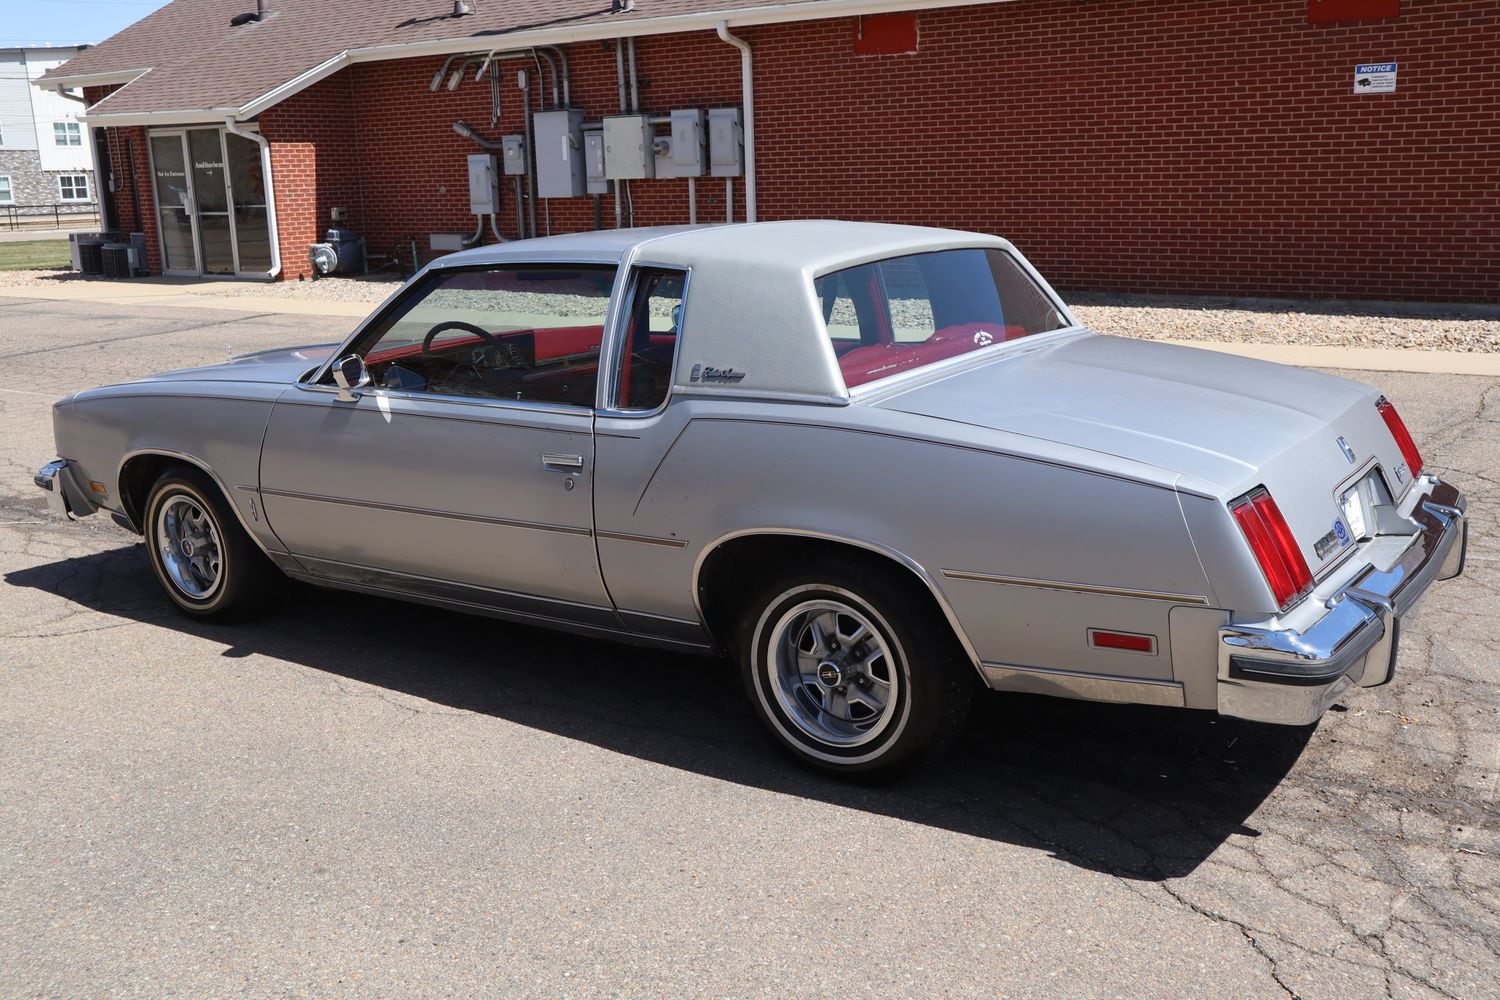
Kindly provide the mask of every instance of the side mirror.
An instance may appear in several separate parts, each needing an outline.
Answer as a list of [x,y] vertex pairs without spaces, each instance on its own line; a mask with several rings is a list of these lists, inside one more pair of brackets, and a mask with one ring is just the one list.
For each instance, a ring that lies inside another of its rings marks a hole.
[[371,385],[371,377],[361,356],[352,353],[336,362],[332,369],[333,378],[340,390],[336,398],[342,402],[352,402],[361,397],[359,391]]

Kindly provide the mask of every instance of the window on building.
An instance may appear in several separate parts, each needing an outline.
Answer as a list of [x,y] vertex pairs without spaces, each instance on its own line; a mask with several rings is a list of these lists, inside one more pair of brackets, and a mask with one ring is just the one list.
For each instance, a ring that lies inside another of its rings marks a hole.
[[80,125],[75,122],[54,122],[53,126],[55,143],[59,146],[82,146]]
[[12,181],[10,176],[0,175],[0,205],[8,205],[14,203]]
[[66,202],[87,201],[91,200],[88,175],[80,174],[65,174],[58,177],[58,187],[61,200]]

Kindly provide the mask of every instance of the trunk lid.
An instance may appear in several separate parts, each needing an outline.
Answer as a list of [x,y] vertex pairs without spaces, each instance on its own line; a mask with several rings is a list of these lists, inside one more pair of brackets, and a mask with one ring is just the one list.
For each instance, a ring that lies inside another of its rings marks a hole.
[[[1372,462],[1384,468],[1393,492],[1401,493],[1412,478],[1394,479],[1401,454],[1374,405],[1376,391],[1343,378],[1205,350],[1099,335],[1063,339],[878,398],[874,406],[1026,435],[1150,465],[1213,485],[1226,502],[1261,484],[1272,493],[1314,571],[1337,558],[1347,542],[1328,548],[1327,535],[1338,539],[1339,499],[1345,487],[1369,472]],[[1341,437],[1355,456],[1350,460],[1340,442]]]

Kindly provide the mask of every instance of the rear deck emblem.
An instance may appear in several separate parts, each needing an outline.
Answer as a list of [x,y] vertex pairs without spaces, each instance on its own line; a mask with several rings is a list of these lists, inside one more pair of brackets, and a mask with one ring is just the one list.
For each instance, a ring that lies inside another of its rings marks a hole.
[[1356,456],[1353,450],[1349,445],[1344,437],[1341,436],[1337,438],[1337,443],[1350,465],[1356,463]]

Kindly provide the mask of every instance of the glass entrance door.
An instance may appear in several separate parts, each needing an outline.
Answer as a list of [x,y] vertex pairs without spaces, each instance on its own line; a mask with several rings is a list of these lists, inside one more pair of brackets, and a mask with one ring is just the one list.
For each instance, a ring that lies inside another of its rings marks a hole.
[[173,274],[265,276],[271,266],[271,241],[263,162],[259,143],[214,127],[151,133],[150,141],[165,273]]
[[268,208],[266,199],[261,148],[255,141],[225,131],[224,138],[229,177],[238,272],[266,274],[271,266],[271,255]]
[[187,142],[192,164],[193,186],[196,192],[199,241],[201,251],[200,266],[203,273],[231,275],[237,272],[221,131],[216,129],[196,129],[187,132]]
[[172,274],[200,274],[196,249],[195,215],[192,182],[188,170],[183,138],[180,133],[151,136],[150,143],[164,272]]

